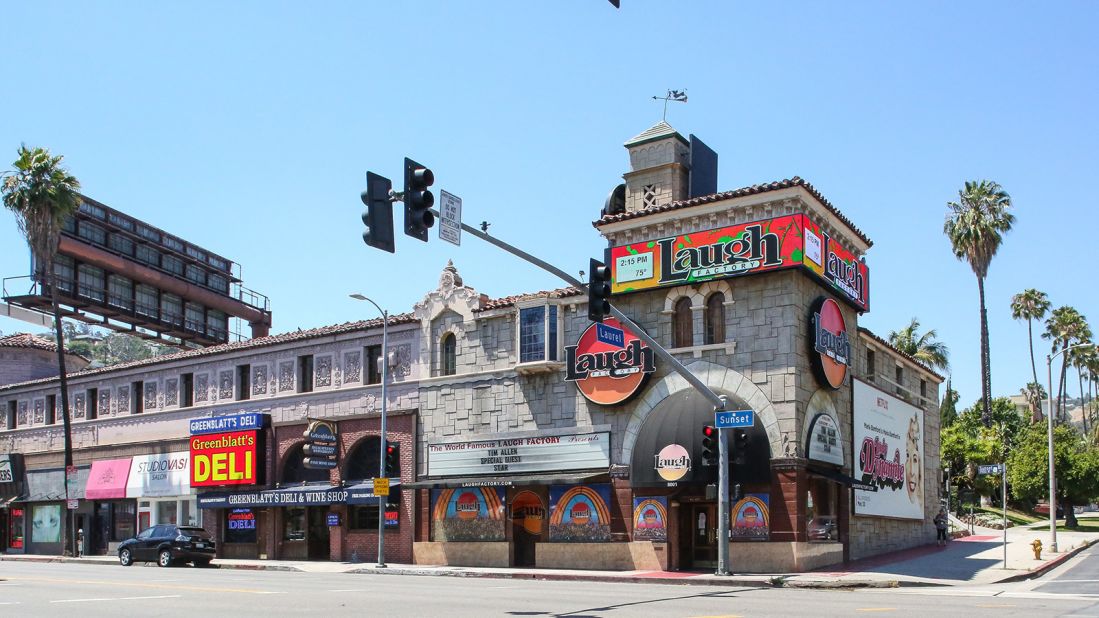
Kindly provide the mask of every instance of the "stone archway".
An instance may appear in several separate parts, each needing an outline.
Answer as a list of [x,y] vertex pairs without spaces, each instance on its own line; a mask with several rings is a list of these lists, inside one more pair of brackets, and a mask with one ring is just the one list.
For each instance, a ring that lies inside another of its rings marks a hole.
[[[713,391],[729,397],[731,403],[742,404],[754,410],[767,435],[772,456],[783,452],[777,417],[772,403],[765,393],[749,379],[742,374],[726,367],[705,361],[697,361],[687,365],[688,369]],[[639,402],[628,422],[623,441],[620,462],[629,466],[633,459],[633,451],[645,420],[662,401],[669,396],[681,391],[693,389],[687,381],[676,373],[670,373],[651,386]]]

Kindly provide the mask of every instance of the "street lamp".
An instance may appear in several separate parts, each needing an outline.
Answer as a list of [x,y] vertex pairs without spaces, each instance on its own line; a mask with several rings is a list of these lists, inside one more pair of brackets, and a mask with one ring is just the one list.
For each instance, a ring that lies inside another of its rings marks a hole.
[[[379,475],[384,477],[386,473],[385,467],[386,463],[387,440],[386,413],[387,393],[386,389],[388,361],[387,334],[388,313],[373,300],[358,293],[351,293],[350,297],[357,300],[370,302],[382,314],[382,348],[381,371],[381,404],[380,427],[379,466]],[[378,496],[378,544],[377,567],[386,568],[384,557],[384,533],[386,496]]]
[[1054,463],[1054,444],[1052,390],[1052,378],[1051,367],[1053,359],[1062,354],[1076,348],[1094,346],[1092,342],[1085,342],[1066,347],[1052,355],[1047,355],[1047,427],[1049,482],[1049,510],[1051,539],[1050,552],[1057,553],[1056,516],[1056,481]]

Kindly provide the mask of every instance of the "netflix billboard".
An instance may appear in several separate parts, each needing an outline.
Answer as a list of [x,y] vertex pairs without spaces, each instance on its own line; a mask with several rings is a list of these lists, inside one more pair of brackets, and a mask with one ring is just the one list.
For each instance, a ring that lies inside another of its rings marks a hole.
[[845,300],[861,311],[869,311],[869,272],[866,265],[803,213],[691,233],[611,247],[609,264],[612,274],[612,293],[618,294],[801,267],[812,273]]

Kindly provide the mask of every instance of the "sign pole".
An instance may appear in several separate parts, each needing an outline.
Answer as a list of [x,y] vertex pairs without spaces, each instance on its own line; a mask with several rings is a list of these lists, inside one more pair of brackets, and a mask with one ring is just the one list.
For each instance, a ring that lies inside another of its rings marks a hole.
[[[730,575],[729,560],[730,543],[729,538],[730,517],[729,478],[728,433],[726,429],[719,428],[718,487],[718,564],[714,575]],[[720,406],[722,410],[727,408],[727,404]],[[721,396],[722,402],[725,403],[725,397]]]
[[[379,463],[379,476],[388,478],[385,468],[388,442],[387,437],[387,381],[388,365],[387,330],[388,312],[379,308],[382,314],[383,321],[382,338],[381,403],[380,428]],[[385,508],[387,496],[378,495],[378,547],[377,568],[386,568],[384,556],[384,540]]]
[[1008,525],[1007,512],[1007,495],[1006,472],[1006,458],[1004,458],[1004,462],[1001,466],[1002,486],[1003,516],[1003,551],[1004,561],[1003,568],[1007,570],[1007,529]]

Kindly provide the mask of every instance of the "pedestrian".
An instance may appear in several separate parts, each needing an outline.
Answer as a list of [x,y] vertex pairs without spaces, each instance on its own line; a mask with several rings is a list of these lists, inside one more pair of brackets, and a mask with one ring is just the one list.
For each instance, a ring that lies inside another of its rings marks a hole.
[[944,507],[941,507],[938,513],[933,520],[937,533],[937,545],[943,546],[947,543],[948,517]]

